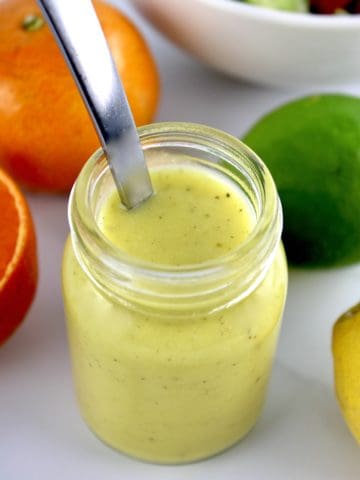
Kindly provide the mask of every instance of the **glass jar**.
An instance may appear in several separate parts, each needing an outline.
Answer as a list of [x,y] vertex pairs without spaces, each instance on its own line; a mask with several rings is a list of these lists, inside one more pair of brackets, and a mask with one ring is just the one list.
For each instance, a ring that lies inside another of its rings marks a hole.
[[100,231],[97,223],[100,207],[114,187],[107,163],[101,150],[93,155],[83,169],[73,189],[69,204],[70,236],[66,245],[63,263],[63,291],[76,392],[83,417],[94,432],[109,445],[132,456],[159,463],[183,463],[211,456],[233,445],[253,427],[261,411],[275,351],[287,287],[287,266],[281,242],[282,212],[275,186],[268,170],[255,154],[238,140],[224,133],[204,126],[184,123],[163,123],[144,127],[139,130],[143,150],[150,166],[167,163],[202,164],[223,174],[243,192],[250,204],[256,219],[255,227],[247,239],[233,252],[205,263],[182,267],[169,267],[148,263],[132,258],[109,242]]

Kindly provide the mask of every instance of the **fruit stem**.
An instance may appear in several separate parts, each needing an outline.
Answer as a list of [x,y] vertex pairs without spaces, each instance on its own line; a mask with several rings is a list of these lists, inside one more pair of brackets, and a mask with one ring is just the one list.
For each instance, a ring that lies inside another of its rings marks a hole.
[[32,32],[37,31],[43,27],[45,23],[44,19],[39,15],[37,14],[27,14],[23,20],[22,26],[24,30]]

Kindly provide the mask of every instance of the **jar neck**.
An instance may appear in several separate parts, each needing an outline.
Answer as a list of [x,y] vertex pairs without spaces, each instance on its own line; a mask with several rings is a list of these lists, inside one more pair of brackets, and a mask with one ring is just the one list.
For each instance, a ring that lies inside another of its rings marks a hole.
[[184,123],[161,123],[139,128],[140,140],[149,166],[159,158],[158,152],[166,153],[161,158],[168,158],[172,164],[175,158],[181,158],[183,162],[197,163],[218,171],[230,179],[248,199],[256,220],[254,228],[248,237],[236,250],[221,257],[199,264],[175,267],[145,262],[130,256],[113,245],[101,232],[97,223],[98,212],[110,192],[114,190],[113,181],[103,151],[99,150],[91,157],[81,172],[70,196],[69,215],[73,248],[80,265],[93,284],[106,296],[117,302],[125,303],[130,308],[156,314],[186,315],[220,310],[245,298],[260,284],[271,265],[279,243],[282,229],[282,211],[274,183],[268,170],[258,157],[236,138],[214,129],[200,125]]

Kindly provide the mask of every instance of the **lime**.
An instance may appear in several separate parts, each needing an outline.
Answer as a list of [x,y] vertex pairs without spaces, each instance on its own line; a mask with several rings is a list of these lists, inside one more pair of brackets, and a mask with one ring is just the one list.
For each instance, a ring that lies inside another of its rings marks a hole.
[[295,12],[308,12],[309,8],[307,0],[245,0],[245,2],[256,6],[268,8],[278,10],[290,11]]
[[352,96],[327,94],[306,97],[287,104],[263,117],[242,139],[262,158],[269,168],[277,185],[284,211],[284,229],[283,238],[289,261],[296,264],[305,264],[315,266],[331,266],[352,263],[360,260],[360,99]]

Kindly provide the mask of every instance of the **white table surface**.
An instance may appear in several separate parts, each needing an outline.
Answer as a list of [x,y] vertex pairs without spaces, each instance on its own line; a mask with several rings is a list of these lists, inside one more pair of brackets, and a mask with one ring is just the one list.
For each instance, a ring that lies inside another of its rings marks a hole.
[[[40,281],[36,299],[22,327],[0,350],[0,480],[138,480],[170,480],[174,479],[203,480],[223,479],[230,480],[356,480],[360,478],[360,450],[346,428],[334,396],[330,345],[332,325],[339,314],[360,299],[360,266],[326,271],[291,271],[288,298],[277,356],[265,410],[257,426],[245,440],[225,453],[212,459],[187,466],[159,466],[141,463],[111,450],[94,437],[80,418],[73,392],[60,288],[60,269],[63,244],[67,234],[66,196],[28,195],[37,228],[40,258]],[[311,91],[282,91],[253,86],[226,78],[207,69],[177,50],[145,24],[129,6],[118,0],[119,4],[140,24],[155,53],[162,76],[162,100],[157,119],[190,121],[209,124],[240,136],[260,115],[284,101]],[[360,94],[360,85],[339,87],[338,91]]]

